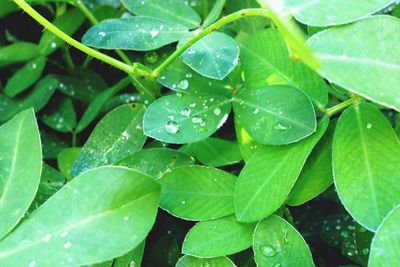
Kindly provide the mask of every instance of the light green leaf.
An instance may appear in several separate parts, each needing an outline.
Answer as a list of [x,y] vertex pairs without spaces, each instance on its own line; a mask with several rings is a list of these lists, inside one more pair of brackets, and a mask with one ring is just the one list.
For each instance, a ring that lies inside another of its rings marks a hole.
[[159,180],[162,190],[160,207],[177,217],[189,220],[206,220],[213,219],[233,214],[234,210],[233,203],[233,197],[236,177],[224,171],[204,166],[186,166],[177,168],[166,174]]
[[145,149],[138,151],[132,155],[125,158],[118,162],[118,165],[126,166],[132,169],[137,170],[147,175],[156,179],[161,178],[164,174],[169,172],[173,169],[181,166],[192,165],[194,164],[194,159],[187,155],[183,153],[176,150],[165,148],[152,148],[148,149]]
[[127,18],[106,20],[90,28],[85,34],[82,39],[83,43],[90,46],[103,49],[118,49],[144,51],[153,50],[177,41],[184,37],[188,33],[188,29],[175,23],[156,18],[146,17],[129,17]]
[[213,138],[211,137],[206,139],[199,142],[193,144],[193,151],[196,157],[202,164],[215,167],[225,166],[234,164],[240,162],[242,159],[239,148],[237,143],[230,141],[218,138]]
[[57,162],[58,168],[65,177],[69,180],[73,179],[72,178],[71,174],[71,170],[75,161],[76,161],[81,152],[82,148],[78,147],[70,147],[72,148],[67,148],[61,151],[57,156]]
[[381,10],[395,2],[395,0],[370,0],[366,1],[352,0],[343,1],[339,0],[283,0],[286,11],[292,13],[296,19],[304,24],[316,26],[329,26],[350,23],[373,14]]
[[287,200],[287,204],[293,206],[298,206],[312,199],[317,196],[329,187],[333,183],[332,162],[332,145],[333,135],[336,123],[331,123],[324,135],[313,150],[306,162],[299,177],[289,195]]
[[210,258],[198,258],[186,255],[182,257],[181,257],[178,262],[177,261],[176,267],[202,267],[206,266],[211,267],[235,267],[235,265],[230,259],[226,257]]
[[39,56],[40,54],[39,50],[37,45],[33,43],[23,42],[17,42],[4,47],[0,47],[0,68],[2,68],[9,65],[17,63],[24,62],[31,60]]
[[185,238],[183,243],[182,250],[184,254],[200,257],[215,257],[233,254],[249,248],[252,244],[253,234],[255,227],[255,223],[239,223],[234,216],[221,218],[197,223],[188,233]]
[[333,164],[334,178],[337,191],[342,203],[356,221],[368,229],[375,231],[386,214],[396,205],[400,203],[400,186],[398,179],[400,172],[398,165],[400,161],[400,144],[392,127],[385,117],[380,113],[378,109],[368,103],[363,103],[358,106],[354,106],[349,108],[341,115],[335,132],[333,144]]
[[42,157],[40,140],[38,128],[33,110],[31,109],[20,113],[11,120],[0,127],[0,216],[2,219],[0,226],[0,239],[10,232],[22,218],[33,200],[39,185],[42,167]]
[[172,23],[176,23],[188,28],[192,29],[197,27],[200,23],[201,19],[197,13],[186,3],[180,0],[147,0],[143,1],[133,0],[120,0],[128,10],[137,15],[147,16],[162,19]]
[[209,95],[201,95],[197,96],[182,94],[184,95],[173,95],[165,96],[152,103],[148,108],[144,117],[144,131],[146,135],[163,142],[180,144],[196,142],[208,137],[220,128],[227,119],[230,112],[231,105],[229,99],[224,97]]
[[129,251],[140,243],[150,231],[155,219],[160,192],[158,184],[146,176],[126,168],[118,167],[101,167],[85,173],[77,177],[66,185],[22,223],[18,228],[0,242],[0,266],[61,266],[65,265],[78,266],[101,262],[112,259]]
[[214,5],[213,7],[206,18],[205,18],[203,23],[202,26],[203,28],[208,26],[210,25],[218,19],[226,3],[226,0],[216,0]]
[[54,130],[65,133],[73,131],[76,125],[76,115],[74,107],[71,98],[65,98],[55,105],[51,112],[43,115],[42,118],[43,122]]
[[372,267],[391,266],[396,266],[400,265],[400,259],[398,256],[398,249],[400,246],[400,233],[399,229],[400,213],[400,206],[397,206],[386,216],[380,225],[373,239],[371,247],[371,253],[369,259],[368,266]]
[[[314,50],[322,65],[319,73],[331,82],[336,84],[348,90],[387,107],[400,111],[400,91],[397,89],[400,82],[400,49],[398,45],[400,42],[400,34],[392,34],[400,32],[400,19],[389,16],[374,16],[346,26],[334,28],[321,32],[313,36],[308,40],[308,44]],[[368,43],[368,47],[364,46]]]
[[41,76],[46,63],[46,57],[39,57],[25,64],[25,66],[18,70],[8,81],[5,87],[4,91],[7,96],[13,97],[17,95],[25,90],[36,82]]
[[[258,221],[270,215],[278,209],[284,202],[296,181],[307,158],[315,145],[324,133],[330,120],[326,119],[320,122],[316,133],[300,142],[285,146],[263,146],[253,155],[242,170],[236,184],[235,195],[235,213],[239,221],[248,222]],[[286,165],[290,162],[290,166]]]
[[278,266],[295,267],[299,266],[306,267],[313,267],[314,265],[310,250],[307,244],[299,232],[290,224],[280,217],[275,215],[273,215],[258,223],[254,235],[253,248],[255,255],[255,260],[258,266],[267,267],[267,266],[274,267]]
[[260,143],[274,145],[281,145],[296,142],[312,134],[316,129],[316,121],[314,108],[309,98],[303,92],[296,88],[286,85],[273,85],[258,89],[248,90],[244,90],[235,97],[233,107],[234,107],[235,115],[241,124],[254,139]]
[[[200,74],[213,79],[222,80],[235,68],[239,61],[239,49],[234,39],[223,33],[217,32],[213,32],[200,40],[194,44],[184,53],[180,57],[187,65]],[[183,45],[185,41],[181,41],[180,44]]]
[[237,117],[234,120],[236,136],[237,136],[238,143],[241,154],[245,162],[247,162],[251,157],[259,148],[263,146],[263,145],[256,142],[242,126],[240,122]]
[[83,172],[95,167],[117,163],[117,162],[141,149],[146,139],[141,128],[145,107],[140,104],[128,104],[119,107],[107,114],[96,126],[92,132],[88,140],[83,147],[81,153],[72,168],[71,175],[75,176]]
[[266,29],[258,32],[252,35],[249,39],[245,41],[241,47],[241,60],[247,89],[257,89],[267,85],[280,84],[288,84],[303,90],[317,105],[322,107],[326,105],[328,101],[328,91],[323,79],[301,62],[293,61],[290,57],[287,46],[284,39],[279,31],[275,29]]

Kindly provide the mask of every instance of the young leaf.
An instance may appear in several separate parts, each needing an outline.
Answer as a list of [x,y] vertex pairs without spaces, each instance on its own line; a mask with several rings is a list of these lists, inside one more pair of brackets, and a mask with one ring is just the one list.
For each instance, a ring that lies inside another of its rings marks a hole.
[[263,144],[278,145],[282,145],[296,142],[312,134],[316,129],[316,121],[314,108],[309,98],[300,90],[287,85],[274,85],[270,86],[251,90],[244,90],[235,97],[233,107],[234,107],[235,115],[241,124],[256,141]]
[[183,94],[184,95],[173,95],[165,96],[152,103],[148,108],[144,117],[144,130],[145,134],[157,140],[169,143],[182,144],[196,142],[206,138],[218,130],[227,119],[231,107],[229,99],[224,97],[209,95],[203,95],[195,96]]
[[45,124],[57,131],[66,133],[68,132],[72,132],[76,125],[76,115],[74,107],[71,98],[65,98],[60,101],[55,107],[50,114],[43,115],[42,119]]
[[23,42],[17,42],[4,47],[0,47],[0,68],[2,68],[12,64],[29,61],[39,56],[40,54],[39,50],[37,45],[33,43]]
[[226,257],[210,258],[198,258],[186,255],[179,259],[176,265],[176,267],[202,267],[206,266],[211,267],[235,267],[235,265],[230,259]]
[[42,165],[42,157],[39,133],[33,109],[29,109],[20,113],[11,120],[0,127],[0,178],[0,216],[2,219],[0,226],[0,239],[10,232],[22,218],[32,202],[37,191],[40,180]]
[[[389,16],[374,16],[346,26],[333,28],[319,33],[313,36],[308,40],[308,44],[314,50],[322,65],[319,73],[331,82],[339,85],[348,90],[387,107],[400,110],[400,91],[396,89],[400,81],[400,50],[398,44],[400,41],[400,34],[392,34],[395,32],[400,32],[400,19]],[[364,49],[366,44],[368,44],[368,49]]]
[[[187,65],[200,74],[213,79],[222,80],[235,68],[239,61],[239,49],[234,39],[223,33],[217,32],[213,32],[200,40],[194,44],[184,53],[180,57]],[[182,40],[180,44],[185,43]]]
[[216,0],[214,5],[213,7],[206,18],[205,18],[203,23],[202,26],[203,28],[208,26],[210,25],[218,19],[226,3],[226,0]]
[[245,78],[246,86],[249,89],[257,89],[266,85],[281,84],[287,84],[298,88],[304,91],[315,102],[317,106],[325,106],[328,101],[328,91],[323,79],[309,68],[300,62],[293,61],[290,57],[287,46],[284,39],[279,31],[275,29],[266,29],[258,32],[254,34],[242,44],[240,57]]
[[183,153],[176,150],[164,148],[151,148],[149,149],[145,149],[138,151],[132,155],[125,158],[118,162],[118,165],[126,166],[132,169],[137,170],[147,175],[156,179],[161,178],[164,174],[169,172],[173,169],[181,166],[194,165],[194,159],[187,155]]
[[[251,222],[260,220],[270,215],[275,211],[283,204],[294,184],[307,158],[315,145],[324,133],[330,121],[326,119],[320,122],[316,133],[300,142],[285,146],[264,146],[257,151],[250,159],[242,170],[236,184],[235,193],[235,213],[239,221],[246,222]],[[290,163],[290,166],[285,164]]]
[[226,172],[206,166],[186,166],[177,168],[166,174],[159,180],[162,190],[160,207],[166,210],[175,216],[189,220],[206,220],[213,219],[233,214],[234,210],[233,203],[233,194],[236,181],[236,177]]
[[72,147],[62,150],[57,156],[57,164],[58,168],[65,177],[69,180],[73,179],[72,178],[71,174],[71,170],[74,164],[81,152],[82,148],[78,147]]
[[75,176],[83,172],[95,167],[117,163],[117,162],[141,149],[144,143],[146,138],[143,134],[141,125],[145,108],[142,104],[128,104],[118,107],[109,113],[100,121],[92,132],[89,138],[83,147],[81,153],[72,168],[71,175]]
[[221,218],[197,223],[188,233],[185,238],[183,243],[182,250],[184,254],[200,257],[218,257],[236,253],[249,248],[252,244],[253,234],[255,227],[255,223],[239,223],[234,216]]
[[272,215],[263,221],[259,222],[256,228],[254,235],[253,248],[255,256],[255,260],[258,266],[272,267],[281,266],[292,266],[313,267],[314,265],[310,250],[302,236],[293,226],[283,219],[275,215]]
[[188,29],[178,24],[161,19],[148,17],[143,17],[131,17],[119,19],[112,19],[106,20],[90,28],[85,34],[82,39],[83,43],[90,46],[103,49],[118,49],[144,51],[153,50],[177,41],[184,37],[188,33]]
[[400,206],[396,206],[391,212],[389,212],[380,225],[373,239],[371,247],[371,253],[369,259],[368,266],[372,267],[391,266],[397,266],[400,264],[400,260],[398,256],[398,249],[400,246],[400,233],[399,229],[400,213]]
[[196,28],[200,23],[201,19],[197,13],[186,3],[180,0],[147,0],[143,1],[133,0],[121,0],[124,5],[128,10],[137,15],[146,16],[163,19],[164,20],[182,25],[183,26],[190,29]]
[[237,138],[240,151],[244,161],[247,162],[251,157],[259,148],[263,146],[263,145],[256,142],[248,133],[242,126],[240,122],[237,117],[234,120],[235,130]]
[[386,214],[396,205],[400,203],[400,185],[397,180],[400,175],[399,169],[397,166],[400,159],[400,145],[393,129],[388,121],[379,111],[379,110],[370,104],[362,103],[362,104],[348,108],[341,116],[338,122],[334,137],[333,146],[333,167],[335,184],[340,200],[355,220],[368,229],[375,231]]
[[0,266],[61,266],[65,265],[78,266],[101,262],[112,259],[129,251],[140,243],[149,232],[155,220],[160,193],[158,184],[151,179],[144,175],[122,167],[101,167],[85,173],[76,178],[66,185],[22,223],[15,231],[2,240],[0,247]]

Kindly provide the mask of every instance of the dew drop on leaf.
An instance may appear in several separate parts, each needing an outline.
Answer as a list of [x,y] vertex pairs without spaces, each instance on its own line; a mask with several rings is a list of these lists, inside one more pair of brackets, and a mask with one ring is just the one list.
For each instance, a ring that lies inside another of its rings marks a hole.
[[253,114],[258,114],[259,113],[259,109],[257,108],[253,109],[253,113],[252,111]]
[[165,126],[165,128],[168,133],[175,134],[177,133],[179,129],[179,125],[175,122],[173,121],[169,121]]
[[185,90],[189,87],[189,83],[186,79],[181,81],[180,81],[178,85],[178,88],[184,90]]
[[269,257],[274,257],[277,253],[277,251],[271,246],[262,246],[260,249],[262,252],[264,256]]
[[221,109],[217,107],[217,109],[216,107],[213,111],[216,116],[219,116],[221,113]]
[[187,108],[184,108],[181,112],[182,116],[187,117],[189,117],[191,114],[191,109]]
[[[159,57],[157,52],[154,51],[146,53],[145,58],[145,59],[147,62],[152,64],[157,62],[157,61]],[[165,80],[165,77],[164,78]]]
[[290,128],[290,127],[287,126],[281,123],[276,123],[273,127],[274,130],[286,130]]
[[367,126],[366,124],[367,129],[371,129],[373,125],[371,124],[373,123],[367,123]]

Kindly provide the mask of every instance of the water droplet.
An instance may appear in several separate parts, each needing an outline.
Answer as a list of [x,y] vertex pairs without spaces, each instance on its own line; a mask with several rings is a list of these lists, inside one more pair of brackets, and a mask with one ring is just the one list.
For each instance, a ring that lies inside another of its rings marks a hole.
[[213,111],[216,116],[219,116],[221,113],[221,109],[217,107],[217,109],[216,107]]
[[154,38],[159,34],[159,30],[155,29],[153,29],[149,32],[152,37],[153,38]]
[[289,127],[281,123],[276,123],[273,127],[274,130],[285,130],[289,129]]
[[72,243],[68,241],[64,243],[63,247],[66,249],[70,248],[72,245]]
[[362,249],[361,253],[363,254],[361,255],[368,255],[369,251],[369,248],[366,248]]
[[192,73],[188,72],[190,73],[187,73],[185,77],[189,79],[192,78]]
[[60,237],[62,237],[62,238],[67,236],[68,235],[68,231],[63,231],[62,233],[61,231]]
[[258,114],[259,113],[259,109],[257,108],[253,109],[253,113],[252,111],[253,114]]
[[124,131],[122,134],[122,135],[125,139],[129,138],[129,135],[127,131]]
[[185,90],[189,87],[189,83],[186,79],[181,81],[180,81],[178,85],[178,88],[184,90]]
[[367,123],[367,126],[366,124],[367,129],[371,129],[373,125],[371,124],[373,123]]
[[262,246],[260,249],[262,252],[264,256],[268,257],[272,257],[276,255],[277,253],[277,251],[271,246]]
[[194,102],[193,102],[188,106],[192,108],[196,107],[197,104]]
[[51,240],[52,236],[50,233],[48,233],[45,235],[44,236],[42,239],[44,242],[49,242]]
[[278,263],[275,263],[274,267],[281,267],[282,266],[281,263],[277,262]]
[[131,218],[128,216],[124,216],[123,220],[124,218],[124,221],[127,221]]
[[195,124],[199,124],[203,122],[202,118],[201,118],[194,116],[193,118],[192,116],[191,122]]
[[102,31],[101,30],[98,34],[99,36],[104,37],[106,36],[106,33]]
[[135,267],[136,265],[135,261],[131,260],[133,261],[130,261],[129,266],[130,267]]
[[165,126],[165,128],[168,133],[175,134],[177,133],[179,129],[179,125],[175,122],[173,121],[169,121]]
[[147,62],[152,64],[157,62],[157,61],[159,57],[157,52],[154,51],[146,53],[145,58],[145,59]]
[[191,109],[188,108],[184,108],[181,112],[182,115],[186,117],[189,117],[191,114]]
[[33,260],[29,263],[29,267],[33,267],[36,266],[36,262],[37,261]]
[[57,44],[54,42],[53,42],[50,44],[51,48],[54,48],[52,49],[56,48]]
[[183,199],[181,202],[182,205],[185,205],[186,203],[185,199],[184,201]]

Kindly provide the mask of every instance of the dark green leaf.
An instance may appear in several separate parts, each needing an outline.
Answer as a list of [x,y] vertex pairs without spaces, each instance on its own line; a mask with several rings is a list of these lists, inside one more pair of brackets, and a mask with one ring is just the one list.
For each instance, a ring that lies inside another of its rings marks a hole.
[[51,112],[44,115],[42,117],[43,122],[50,127],[57,131],[66,133],[67,132],[72,132],[76,125],[76,115],[74,107],[71,99],[65,98],[60,101],[57,105]]
[[39,56],[40,54],[39,49],[37,45],[33,43],[23,42],[16,42],[18,43],[11,44],[7,46],[3,47],[0,48],[0,68],[2,68],[9,65],[17,63],[24,62],[31,60]]
[[206,267],[204,266],[213,267],[235,267],[235,265],[230,259],[226,257],[210,258],[198,258],[186,255],[182,257],[181,257],[178,262],[177,261],[176,267]]

